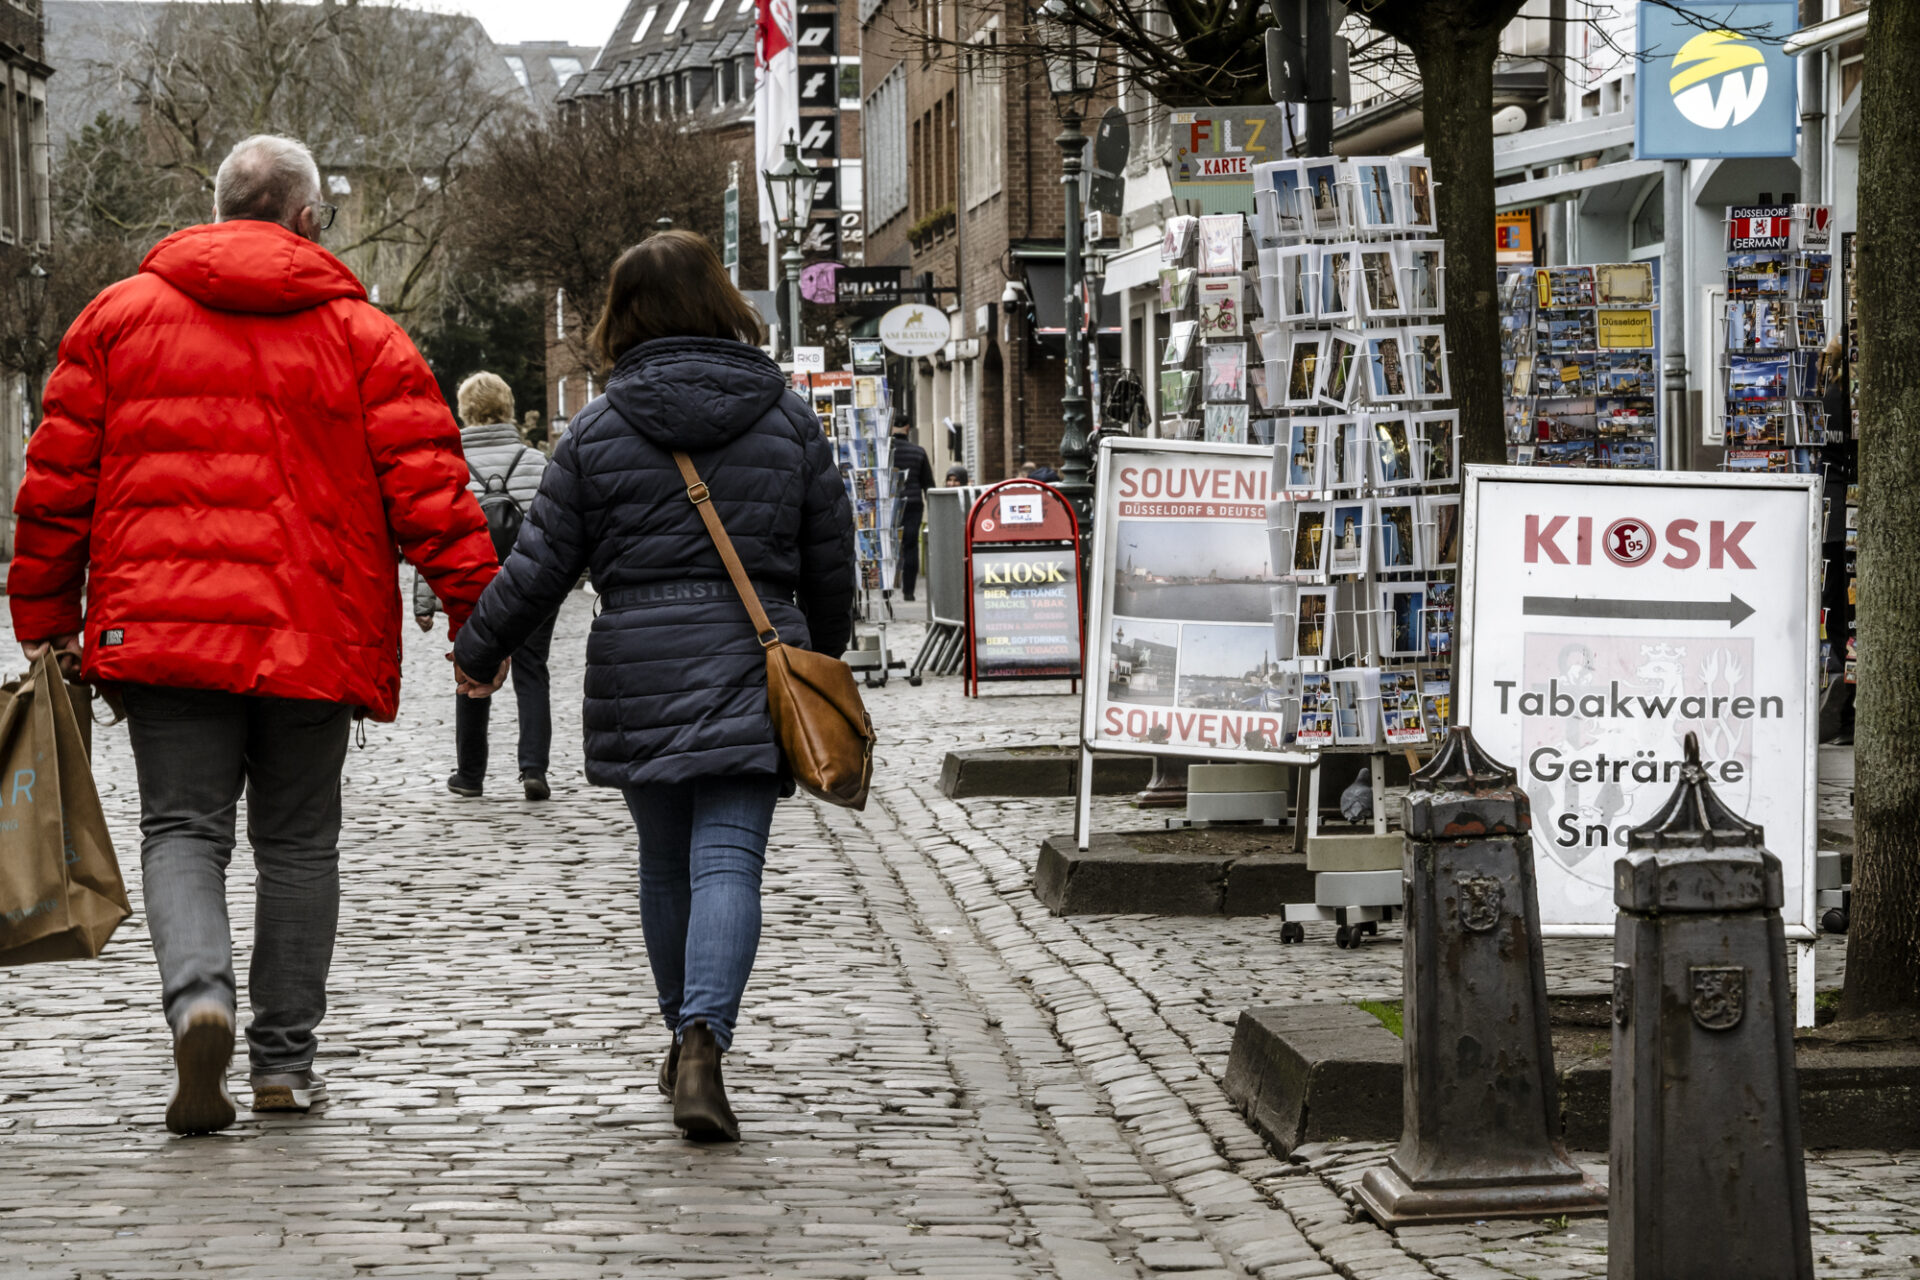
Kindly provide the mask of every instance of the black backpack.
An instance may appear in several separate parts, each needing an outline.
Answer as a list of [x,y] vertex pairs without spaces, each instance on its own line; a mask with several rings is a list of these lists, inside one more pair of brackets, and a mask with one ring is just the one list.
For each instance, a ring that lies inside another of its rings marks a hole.
[[503,564],[511,552],[523,525],[524,515],[518,504],[508,493],[508,481],[527,451],[523,446],[504,473],[484,478],[469,464],[470,473],[481,487],[478,499],[498,560]]

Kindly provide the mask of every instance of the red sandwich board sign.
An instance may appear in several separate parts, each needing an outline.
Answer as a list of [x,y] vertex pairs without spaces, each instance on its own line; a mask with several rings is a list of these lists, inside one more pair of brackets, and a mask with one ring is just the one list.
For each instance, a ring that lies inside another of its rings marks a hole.
[[1077,688],[1084,654],[1083,586],[1079,564],[1079,524],[1071,505],[1054,485],[1032,480],[1006,480],[985,489],[970,508],[966,525],[967,597],[967,693],[976,697],[981,680],[1069,679]]

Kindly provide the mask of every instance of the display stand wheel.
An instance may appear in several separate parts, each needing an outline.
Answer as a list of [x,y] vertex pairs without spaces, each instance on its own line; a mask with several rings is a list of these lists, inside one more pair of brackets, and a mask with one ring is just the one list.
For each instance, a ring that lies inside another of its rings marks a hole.
[[1344,924],[1336,928],[1335,940],[1337,948],[1346,949],[1357,945],[1357,935],[1354,929]]
[[923,683],[923,677],[918,674],[907,676],[907,683],[912,687],[921,687]]
[[1283,922],[1280,933],[1280,940],[1282,944],[1296,944],[1304,941],[1304,927],[1298,922]]
[[1849,913],[1845,909],[1835,908],[1830,908],[1822,914],[1820,922],[1822,929],[1826,932],[1836,934],[1843,934],[1847,932],[1850,921]]

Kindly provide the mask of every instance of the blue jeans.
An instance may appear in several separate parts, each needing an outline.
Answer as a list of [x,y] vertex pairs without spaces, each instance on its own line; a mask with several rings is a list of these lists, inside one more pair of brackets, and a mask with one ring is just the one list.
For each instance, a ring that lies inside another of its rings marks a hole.
[[676,784],[653,784],[627,788],[624,793],[639,833],[639,869],[642,928],[663,1018],[678,1040],[679,1028],[694,1019],[704,1019],[723,1052],[730,1046],[742,996],[755,960],[761,928],[760,884],[773,811],[779,792],[779,780],[772,775],[710,776]]
[[236,841],[236,810],[243,790],[248,800],[248,836],[254,852],[256,907],[249,993],[253,1016],[246,1033],[254,1073],[302,1070],[314,1061],[315,1029],[324,1016],[339,906],[338,843],[342,823],[341,778],[351,723],[351,708],[339,704],[138,685],[122,687],[140,792],[144,905],[162,981],[163,1012],[173,1025],[190,1005],[209,998],[234,1010],[235,986],[225,875]]
[[[510,674],[519,713],[517,762],[521,774],[547,771],[552,733],[550,708],[548,658],[557,616],[538,626],[512,658]],[[464,781],[478,785],[484,781],[488,763],[488,733],[491,699],[456,696],[455,729],[457,759],[456,772]]]

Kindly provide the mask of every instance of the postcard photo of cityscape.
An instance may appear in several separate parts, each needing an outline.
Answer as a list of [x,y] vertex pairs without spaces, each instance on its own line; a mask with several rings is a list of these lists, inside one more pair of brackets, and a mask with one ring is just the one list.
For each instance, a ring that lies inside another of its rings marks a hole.
[[1116,523],[1113,614],[1142,618],[1228,622],[1267,622],[1271,618],[1269,589],[1273,582],[1267,539],[1252,535],[1244,521],[1122,519]]
[[1271,625],[1188,623],[1181,628],[1176,706],[1193,709],[1257,711],[1282,710],[1286,678],[1275,656],[1274,634]]
[[1172,706],[1174,702],[1180,627],[1178,623],[1143,619],[1116,617],[1112,623],[1107,694],[1109,700],[1152,706]]

